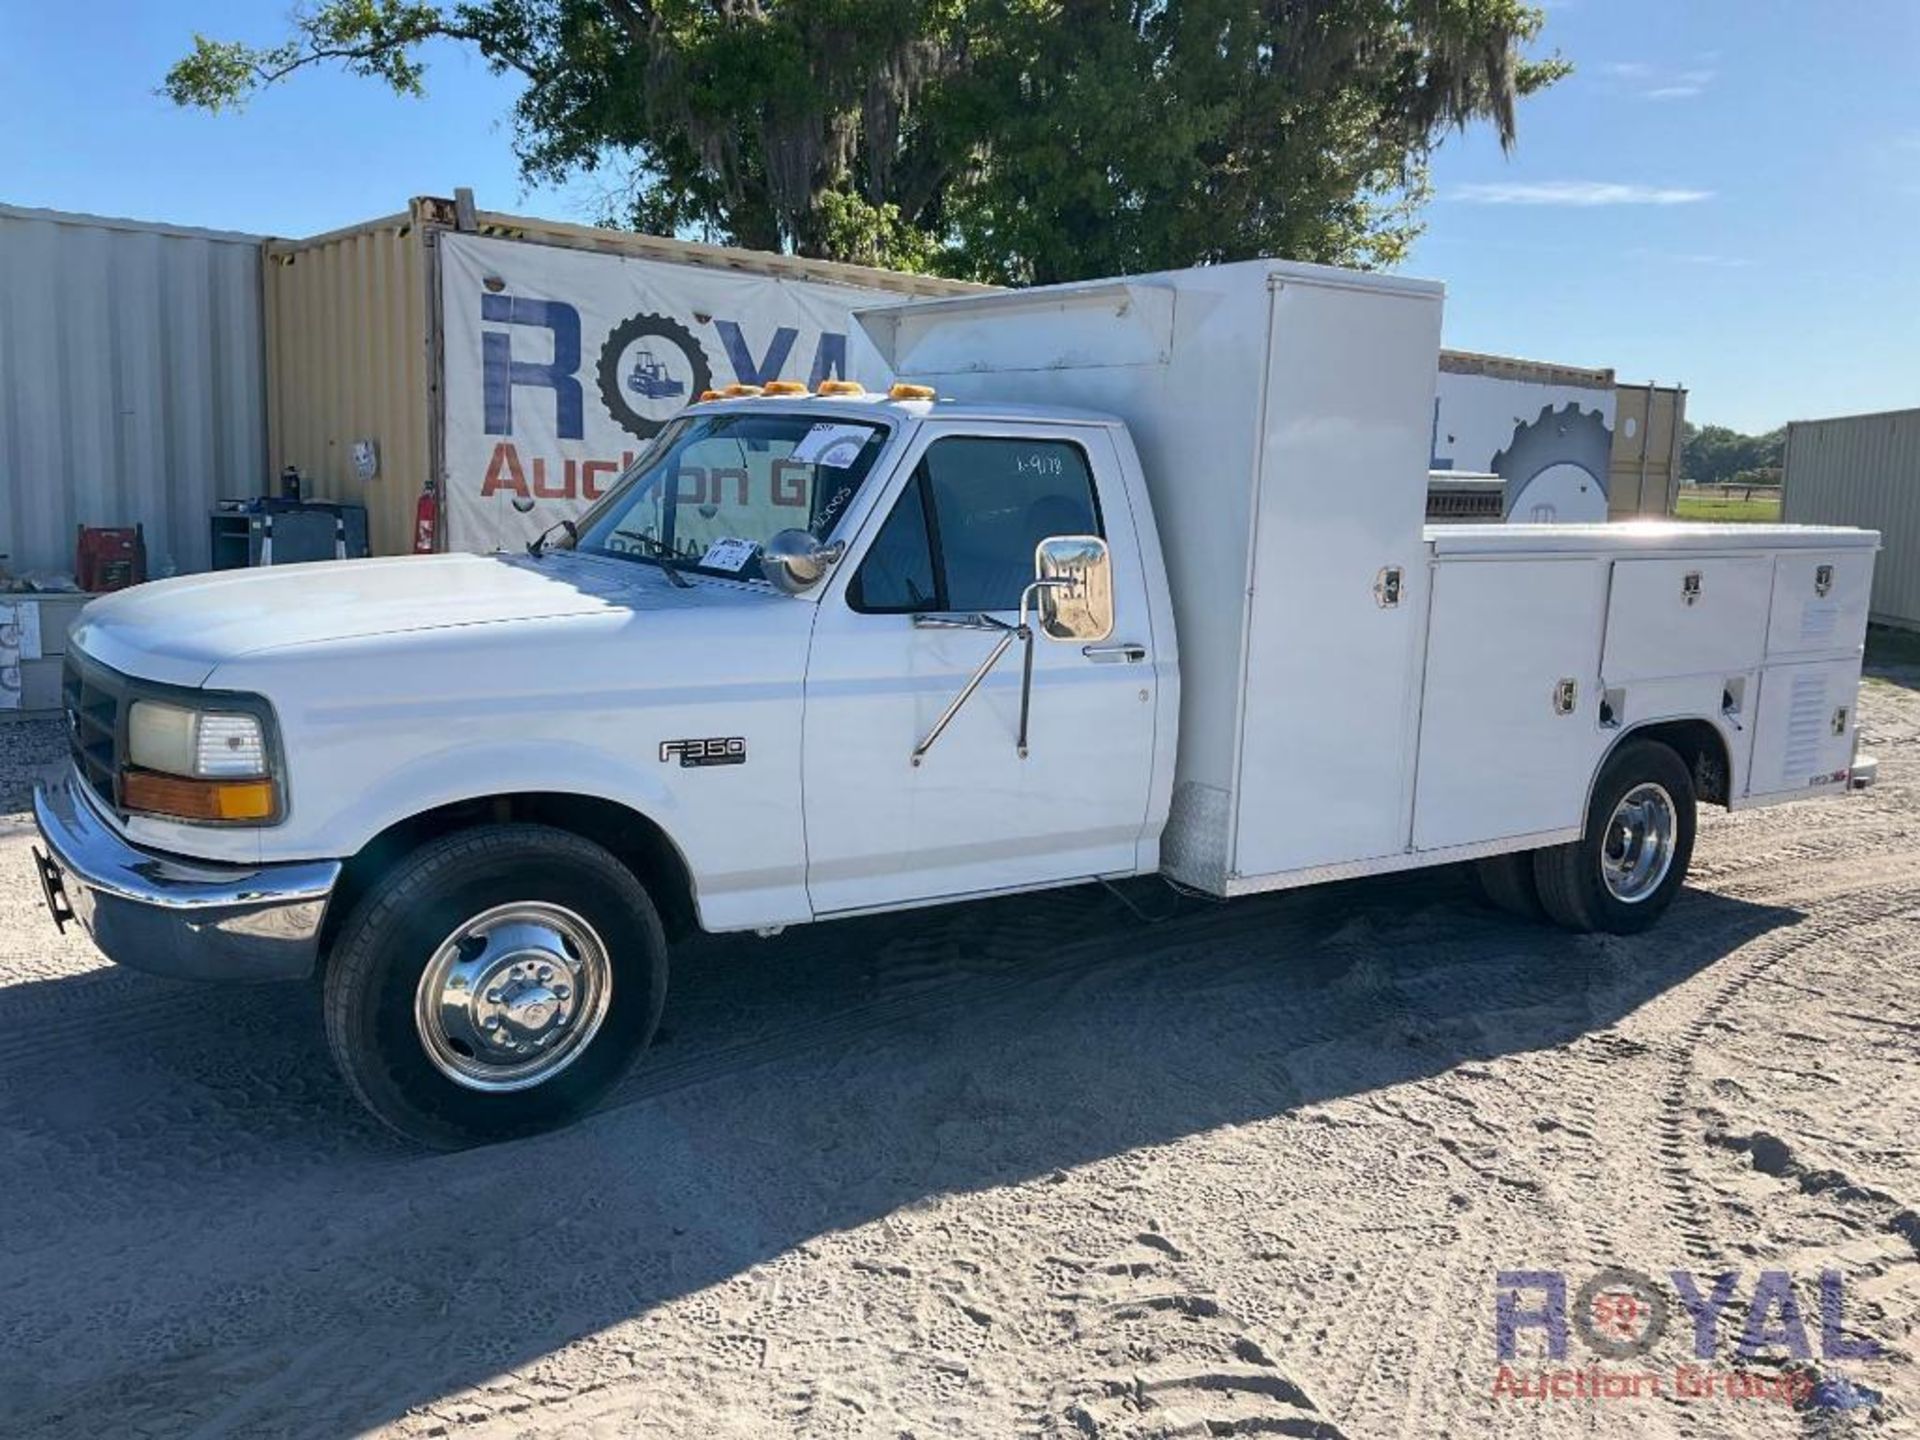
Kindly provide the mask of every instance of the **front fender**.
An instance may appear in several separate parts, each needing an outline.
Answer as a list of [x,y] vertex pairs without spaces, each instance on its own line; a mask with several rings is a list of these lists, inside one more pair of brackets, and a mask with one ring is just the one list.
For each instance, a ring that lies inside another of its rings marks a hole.
[[[608,800],[625,806],[657,824],[674,842],[681,803],[655,766],[652,772],[615,753],[581,743],[546,738],[535,748],[509,743],[449,746],[356,781],[356,792],[348,803],[332,812],[323,831],[302,836],[300,848],[341,857],[352,856],[382,832],[425,812],[468,801],[514,794],[572,794]],[[299,806],[309,785],[304,776],[296,782],[293,802]]]
[[[451,804],[511,794],[579,795],[623,805],[661,828],[687,861],[707,928],[748,928],[806,919],[805,837],[800,798],[800,747],[806,648],[813,608],[717,590],[680,610],[603,621],[529,622],[496,632],[481,626],[365,641],[343,650],[291,649],[237,661],[225,683],[272,697],[282,724],[290,790],[286,823],[258,832],[265,859],[347,858],[395,824]],[[739,740],[737,760],[691,765],[684,741]]]

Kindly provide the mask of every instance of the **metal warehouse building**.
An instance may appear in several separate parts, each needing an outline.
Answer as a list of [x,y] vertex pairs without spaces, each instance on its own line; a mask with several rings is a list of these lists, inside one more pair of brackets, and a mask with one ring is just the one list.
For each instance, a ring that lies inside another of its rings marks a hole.
[[1878,623],[1920,631],[1920,408],[1900,411],[1794,422],[1788,426],[1784,462],[1783,519],[1790,522],[1856,525],[1881,531],[1884,548],[1876,563],[1871,600],[1871,619]]

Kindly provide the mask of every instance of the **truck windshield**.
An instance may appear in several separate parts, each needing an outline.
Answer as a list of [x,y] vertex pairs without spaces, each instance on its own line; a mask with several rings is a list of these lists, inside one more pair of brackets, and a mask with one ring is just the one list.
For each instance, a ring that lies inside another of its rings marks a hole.
[[732,579],[760,577],[756,562],[761,546],[781,529],[804,528],[825,541],[845,512],[881,450],[887,427],[863,420],[754,410],[750,400],[736,409],[690,416],[671,422],[610,493],[580,523],[574,548],[585,552],[641,559]]

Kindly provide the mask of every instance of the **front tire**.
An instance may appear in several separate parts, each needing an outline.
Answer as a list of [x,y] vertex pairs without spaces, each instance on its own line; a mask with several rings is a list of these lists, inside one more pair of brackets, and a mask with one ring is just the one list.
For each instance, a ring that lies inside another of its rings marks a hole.
[[1681,889],[1690,861],[1696,830],[1695,793],[1689,769],[1673,749],[1655,741],[1631,741],[1620,747],[1602,768],[1589,807],[1585,832],[1579,841],[1534,852],[1535,879],[1542,905],[1550,919],[1571,930],[1627,934],[1645,930],[1658,920]]
[[657,911],[639,880],[606,849],[570,832],[528,823],[469,829],[429,842],[403,858],[366,893],[344,924],[324,975],[324,1019],[330,1050],[350,1090],[382,1123],[411,1140],[443,1150],[513,1138],[568,1124],[592,1108],[625,1073],[652,1036],[663,1008],[667,974],[666,943]]

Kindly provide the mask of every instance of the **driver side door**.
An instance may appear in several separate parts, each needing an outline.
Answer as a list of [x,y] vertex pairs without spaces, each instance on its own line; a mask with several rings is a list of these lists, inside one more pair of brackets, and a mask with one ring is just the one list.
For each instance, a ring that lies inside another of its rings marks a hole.
[[[821,916],[1135,873],[1151,789],[1157,695],[1145,577],[1112,439],[1103,427],[999,426],[925,426],[893,486],[824,594],[814,628],[806,686],[803,767],[810,903]],[[1017,751],[1023,652],[1016,640],[917,766],[911,756],[1000,638],[992,631],[952,627],[979,612],[1014,625],[1039,539],[1062,534],[1101,534],[1109,544],[1115,605],[1114,631],[1095,645],[1035,635],[1028,754]]]

